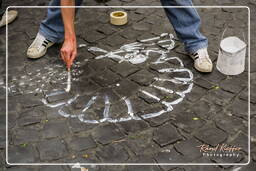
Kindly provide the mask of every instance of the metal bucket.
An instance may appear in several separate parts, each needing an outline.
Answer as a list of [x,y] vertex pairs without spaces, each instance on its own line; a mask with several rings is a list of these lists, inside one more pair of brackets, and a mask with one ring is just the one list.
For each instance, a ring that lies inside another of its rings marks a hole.
[[224,39],[223,40],[223,35],[224,35],[226,28],[223,33],[221,42],[220,43],[219,56],[218,54],[217,66],[216,66],[218,70],[222,73],[226,75],[237,75],[241,73],[245,70],[245,65],[246,45],[247,47],[246,43],[237,37],[233,36],[227,37]]

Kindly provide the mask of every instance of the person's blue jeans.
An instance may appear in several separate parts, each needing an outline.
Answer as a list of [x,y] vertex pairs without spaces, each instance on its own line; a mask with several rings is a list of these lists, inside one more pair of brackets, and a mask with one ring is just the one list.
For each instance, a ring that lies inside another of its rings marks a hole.
[[[59,43],[63,41],[64,37],[64,26],[61,14],[61,9],[59,8],[48,8],[47,12],[47,16],[46,19],[41,22],[39,30],[39,33],[43,35],[44,37],[52,42]],[[60,6],[60,0],[52,0],[49,5],[50,6]],[[75,4],[76,6],[80,6],[83,0],[75,0],[76,3]]]
[[[178,38],[184,43],[186,52],[192,53],[202,48],[206,48],[208,45],[208,39],[204,36],[201,34],[200,30],[201,20],[200,22],[200,17],[197,12],[195,8],[170,8],[166,7],[165,10],[168,18],[172,24]],[[193,6],[192,0],[161,0],[162,5],[165,6]]]
[[[190,53],[196,52],[198,50],[202,48],[206,48],[208,46],[208,42],[207,38],[203,36],[200,32],[200,25],[201,23],[200,18],[195,8],[170,8],[166,7],[165,9],[167,16],[171,23],[179,39],[183,42],[185,46],[185,50]],[[61,16],[61,12],[60,8],[49,8],[48,10],[47,19],[43,20],[40,26],[39,32],[49,40],[53,42],[59,42],[63,41],[64,35],[64,28]],[[193,6],[192,0],[161,0],[163,6]],[[60,0],[53,0],[50,2],[50,6],[60,6]],[[76,5],[78,6],[82,4],[82,0],[76,0]]]

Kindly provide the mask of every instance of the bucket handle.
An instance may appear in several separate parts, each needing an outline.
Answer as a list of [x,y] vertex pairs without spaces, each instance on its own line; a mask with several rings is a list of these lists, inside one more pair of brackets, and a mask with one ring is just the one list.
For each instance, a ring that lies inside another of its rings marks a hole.
[[[227,28],[226,26],[222,34],[220,42],[222,40],[223,40],[224,35],[227,29],[228,29],[228,25]],[[245,35],[244,30],[242,33],[244,41],[245,42],[246,42],[245,37]]]

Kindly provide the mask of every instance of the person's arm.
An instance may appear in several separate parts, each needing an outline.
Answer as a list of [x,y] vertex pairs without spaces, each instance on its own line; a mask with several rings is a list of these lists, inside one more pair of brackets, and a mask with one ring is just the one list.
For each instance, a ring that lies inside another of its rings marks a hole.
[[[69,70],[77,54],[77,50],[76,37],[74,25],[75,12],[75,8],[61,8],[61,12],[64,25],[65,34],[64,38],[64,42],[61,49],[61,57],[64,61],[66,64]],[[61,6],[75,6],[75,0],[61,0]]]

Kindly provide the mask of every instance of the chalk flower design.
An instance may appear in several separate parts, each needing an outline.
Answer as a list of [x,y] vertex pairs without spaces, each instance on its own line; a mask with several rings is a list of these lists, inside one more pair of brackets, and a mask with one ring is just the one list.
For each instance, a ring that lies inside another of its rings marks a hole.
[[[132,120],[138,120],[151,118],[159,116],[164,113],[172,111],[174,106],[182,101],[187,93],[191,92],[193,85],[193,75],[191,71],[185,67],[181,59],[177,57],[169,57],[169,53],[175,46],[174,38],[172,34],[164,33],[159,36],[142,40],[121,46],[119,49],[112,51],[107,51],[98,47],[89,47],[88,51],[103,53],[95,58],[98,60],[105,58],[112,59],[120,63],[125,62],[129,62],[135,65],[141,64],[147,62],[150,66],[159,75],[152,78],[155,80],[147,87],[141,86],[137,93],[137,98],[143,97],[150,101],[154,101],[162,106],[157,111],[140,113],[134,110],[133,102],[134,98],[127,97],[123,97],[119,100],[125,105],[125,116],[114,117],[119,115],[112,112],[115,110],[111,110],[114,106],[111,101],[111,95],[103,93],[96,93],[85,102],[81,110],[75,112],[67,109],[71,106],[79,99],[80,95],[77,95],[62,103],[52,104],[47,101],[47,97],[58,95],[66,92],[64,91],[60,91],[51,93],[45,96],[42,101],[47,107],[58,108],[58,113],[64,117],[77,118],[82,122],[95,124],[105,122],[112,122],[110,123],[122,122]],[[90,111],[93,110],[93,106],[98,104],[100,99],[104,104],[104,108],[95,116],[90,116]],[[158,92],[150,91],[147,90],[148,87]],[[155,58],[151,57],[152,54],[157,57]],[[119,84],[115,84],[118,86],[123,86]],[[161,97],[159,94],[160,91]]]

